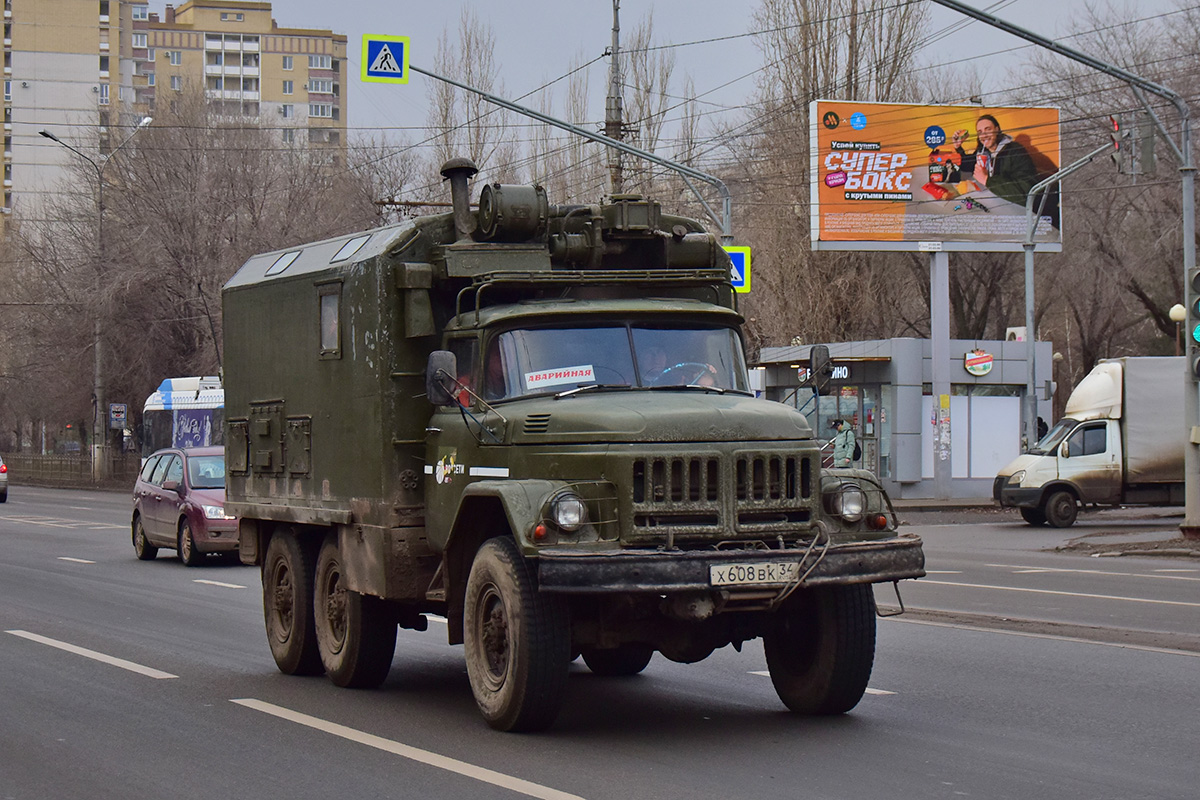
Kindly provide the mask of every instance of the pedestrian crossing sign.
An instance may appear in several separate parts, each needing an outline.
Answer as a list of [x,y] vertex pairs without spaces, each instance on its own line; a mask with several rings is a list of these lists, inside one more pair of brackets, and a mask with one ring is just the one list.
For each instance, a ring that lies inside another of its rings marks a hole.
[[409,81],[409,37],[364,34],[363,38],[361,79],[365,82],[398,83],[406,85]]
[[750,293],[751,279],[751,252],[749,247],[739,246],[727,246],[723,248],[731,258],[731,283],[737,293]]

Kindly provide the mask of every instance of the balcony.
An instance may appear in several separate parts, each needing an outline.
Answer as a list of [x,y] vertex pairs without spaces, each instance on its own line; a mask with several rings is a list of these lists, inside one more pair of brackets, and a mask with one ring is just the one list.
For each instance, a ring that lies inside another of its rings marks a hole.
[[243,42],[242,49],[246,52],[251,52],[258,53],[260,47],[259,42],[255,41],[247,41]]
[[256,101],[260,100],[260,91],[246,90],[241,93],[243,100]]
[[242,66],[240,75],[247,77],[260,77],[260,68],[257,66]]
[[208,75],[219,76],[224,74],[224,67],[221,65],[207,64],[205,67],[205,74]]
[[243,43],[240,41],[224,41],[222,46],[225,51],[241,51],[243,48]]
[[109,42],[105,41],[101,41],[99,44],[99,50],[102,52],[108,52],[110,48]]

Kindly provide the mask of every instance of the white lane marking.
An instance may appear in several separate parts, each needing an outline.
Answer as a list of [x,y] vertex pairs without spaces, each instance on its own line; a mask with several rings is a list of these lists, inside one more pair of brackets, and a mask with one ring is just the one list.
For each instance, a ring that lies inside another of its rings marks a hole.
[[956,570],[926,570],[926,574],[962,574],[962,571]]
[[[1014,574],[1035,573],[1066,573],[1126,577],[1157,578],[1172,580],[1195,581],[1200,581],[1200,577],[1191,577],[1172,575],[1158,575],[1139,573],[1118,572],[1103,570],[1039,567],[1033,567],[1021,565],[995,564],[985,564],[989,567],[1014,570]],[[1162,569],[1154,572],[1198,572],[1194,569],[1186,570],[1172,570]]]
[[86,528],[92,530],[127,530],[125,526],[97,524],[86,521],[31,516],[7,515],[0,516],[0,520],[8,521],[23,524],[68,529]]
[[[880,696],[895,695],[896,692],[886,690],[876,689],[868,687],[865,691],[866,694]],[[750,671],[749,674],[766,677],[770,677],[769,671]]]
[[1044,594],[1095,599],[1114,600],[1131,602],[1200,608],[1200,603],[1180,601],[1176,601],[1085,593],[1017,587],[972,584],[921,579],[916,585],[939,585],[969,588]]
[[244,585],[241,585],[205,579],[195,579],[193,582],[201,584],[216,586],[224,588],[239,589],[243,589],[248,588]]
[[355,742],[400,756],[404,758],[528,796],[548,800],[582,800],[578,796],[435,753],[400,743],[335,723],[252,698],[232,699],[233,703]]
[[83,564],[95,564],[95,561],[77,558],[69,557],[58,557],[57,560]]
[[7,633],[68,652],[79,655],[149,677],[157,679],[172,679],[178,676],[95,651],[73,645],[21,630],[8,630]]
[[73,510],[93,511],[93,509],[89,507],[68,506],[67,508]]
[[1195,652],[1150,646],[1098,641],[1089,639],[1059,635],[1006,630],[991,627],[910,619],[895,617],[884,618],[888,621],[985,633],[993,633],[1006,635],[1109,647],[1163,654],[1177,655],[1200,658],[1200,653]]
[[448,619],[443,616],[432,614],[426,614],[426,618],[431,621],[443,624],[448,624]]

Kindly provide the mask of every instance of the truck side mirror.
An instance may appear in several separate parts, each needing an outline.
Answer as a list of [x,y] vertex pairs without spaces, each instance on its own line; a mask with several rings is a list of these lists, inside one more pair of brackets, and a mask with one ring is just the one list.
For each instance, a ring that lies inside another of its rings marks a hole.
[[1064,441],[1060,449],[1061,456],[1064,458],[1070,458],[1070,449],[1068,441]]
[[452,351],[439,350],[431,353],[428,361],[425,380],[427,397],[432,404],[438,406],[457,405],[455,386],[457,378],[457,369],[456,356]]
[[815,391],[819,395],[826,390],[832,374],[832,366],[829,348],[824,345],[814,345],[810,351],[810,361],[809,365],[810,379]]

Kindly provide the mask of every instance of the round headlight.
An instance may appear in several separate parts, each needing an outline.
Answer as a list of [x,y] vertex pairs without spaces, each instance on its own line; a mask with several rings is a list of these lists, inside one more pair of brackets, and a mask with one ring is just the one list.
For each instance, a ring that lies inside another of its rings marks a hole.
[[855,484],[845,484],[841,487],[838,508],[838,515],[847,522],[858,522],[862,517],[866,506],[865,496],[861,488]]
[[551,516],[555,524],[561,529],[568,532],[578,531],[587,521],[586,507],[582,499],[574,493],[564,492],[553,499],[551,503]]
[[1024,470],[1019,470],[1015,472],[1008,478],[1007,483],[1011,485],[1020,485],[1023,481],[1026,474]]

